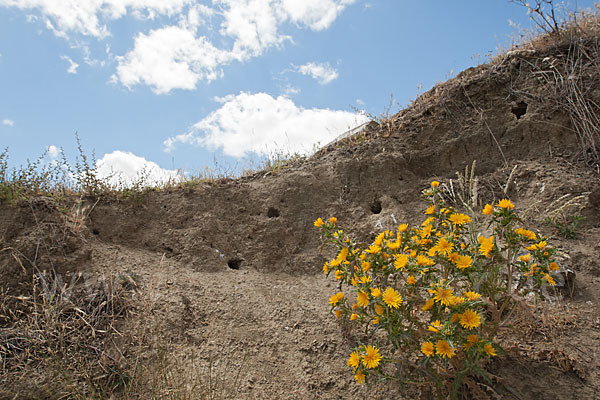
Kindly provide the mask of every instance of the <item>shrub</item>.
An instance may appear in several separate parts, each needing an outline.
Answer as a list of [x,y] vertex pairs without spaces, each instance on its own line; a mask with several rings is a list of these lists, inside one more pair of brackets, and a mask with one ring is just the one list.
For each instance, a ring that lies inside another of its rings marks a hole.
[[427,219],[419,226],[400,225],[395,233],[389,230],[381,232],[371,244],[361,244],[354,241],[333,217],[325,222],[320,217],[315,223],[325,241],[337,249],[337,256],[323,265],[326,276],[333,275],[338,283],[338,291],[329,298],[331,310],[337,318],[347,319],[365,330],[365,335],[350,355],[347,363],[359,384],[374,379],[397,380],[402,383],[433,384],[438,396],[457,395],[465,378],[474,374],[489,379],[482,368],[487,361],[503,351],[494,339],[520,305],[526,306],[525,300],[539,294],[543,284],[556,284],[551,274],[559,268],[552,258],[555,251],[541,235],[521,227],[521,222],[510,199],[502,199],[494,206],[487,204],[483,210],[484,217],[489,220],[486,230],[489,235],[478,232],[470,216],[460,213],[445,204],[438,181],[422,192],[429,204],[425,212]]

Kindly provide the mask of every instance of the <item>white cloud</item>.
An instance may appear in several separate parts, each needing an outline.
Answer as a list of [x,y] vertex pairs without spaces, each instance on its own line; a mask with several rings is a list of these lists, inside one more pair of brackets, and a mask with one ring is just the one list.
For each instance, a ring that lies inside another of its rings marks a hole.
[[[180,20],[179,24],[150,31],[148,34],[141,33],[135,38],[134,48],[125,55],[117,58],[117,71],[111,79],[129,88],[138,84],[150,85],[155,93],[163,94],[175,89],[194,89],[200,80],[208,82],[224,76],[221,67],[235,61],[241,62],[261,55],[269,48],[281,45],[291,37],[280,32],[280,27],[286,20],[317,30],[328,28],[347,5],[351,4],[356,0],[309,0],[301,1],[279,0],[213,0],[222,18],[220,33],[223,37],[234,39],[231,48],[217,48],[206,36],[197,36],[197,27],[218,13],[213,9],[203,6],[192,7]],[[328,82],[337,77],[337,73],[330,69],[317,72],[321,82]]]
[[297,25],[308,27],[313,30],[318,31],[329,28],[341,12],[349,5],[353,4],[357,0],[212,0],[221,8],[224,19],[221,25],[221,34],[235,39],[232,51],[238,58],[261,55],[267,48],[280,45],[287,40],[291,40],[291,36],[280,33],[280,26],[286,22],[291,22]]
[[77,69],[79,66],[79,64],[75,63],[72,59],[67,56],[64,55],[60,57],[62,59],[69,62],[69,67],[67,70],[68,73],[73,74],[77,74]]
[[103,20],[115,20],[125,16],[128,12],[139,18],[145,17],[151,19],[158,15],[174,15],[180,13],[186,5],[194,0],[0,0],[0,6],[16,7],[22,10],[38,10],[42,15],[48,28],[54,32],[57,36],[66,37],[69,32],[100,38],[107,37],[110,33]]
[[2,122],[3,125],[10,126],[10,127],[14,126],[14,121],[9,119],[3,119]]
[[287,16],[292,22],[308,26],[313,30],[317,31],[329,28],[341,12],[348,6],[354,3],[357,0],[280,0],[281,6]]
[[144,184],[149,185],[165,183],[177,179],[178,175],[177,171],[164,169],[157,164],[142,157],[137,156],[130,152],[126,152],[117,150],[106,154],[100,159],[96,161],[97,172],[99,178],[108,179],[110,184],[118,186],[123,185],[127,186],[138,181],[142,177],[144,177]]
[[222,149],[225,154],[240,158],[251,152],[261,155],[267,155],[276,152],[309,153],[318,145],[326,144],[342,133],[366,121],[366,117],[345,111],[325,109],[306,109],[298,106],[289,98],[282,96],[275,98],[265,93],[254,94],[242,92],[237,95],[231,95],[218,99],[222,106],[194,125],[189,132],[166,139],[164,144],[167,151],[173,150],[177,143],[191,144],[214,149]]
[[201,4],[194,4],[188,9],[187,14],[184,14],[180,20],[180,25],[187,28],[196,29],[202,25],[206,25],[210,19],[215,14],[215,10],[211,8]]
[[283,93],[287,96],[295,95],[300,93],[301,91],[301,89],[288,84],[288,85],[283,88]]
[[318,63],[310,62],[296,68],[296,71],[304,75],[310,76],[316,80],[322,85],[325,85],[338,78],[338,74],[336,70],[329,65],[329,63]]
[[128,88],[140,83],[149,84],[157,94],[167,93],[174,89],[193,89],[200,78],[210,82],[222,75],[219,66],[231,61],[231,55],[216,48],[204,37],[196,38],[193,32],[177,25],[151,31],[148,35],[141,33],[136,37],[134,49],[122,57],[117,57],[118,65],[116,74],[112,78],[113,82],[119,81]]
[[47,152],[51,159],[56,159],[60,153],[60,149],[54,145],[51,145],[47,147]]
[[220,33],[224,35],[235,39],[232,52],[240,58],[245,58],[250,55],[255,56],[261,55],[264,50],[275,45],[279,45],[290,38],[289,36],[280,34],[278,28],[281,22],[286,19],[286,14],[281,12],[278,6],[279,1],[265,0],[216,0],[217,3],[225,6],[222,13],[224,19]]
[[[282,32],[283,26],[290,23],[317,31],[329,28],[343,10],[357,0],[213,0],[210,6],[191,0],[0,0],[0,7],[16,7],[33,16],[28,19],[34,23],[37,14],[46,27],[57,36],[73,41],[73,34],[102,39],[110,36],[109,23],[128,15],[141,19],[154,19],[158,16],[167,16],[178,23],[136,34],[133,49],[117,58],[117,72],[110,78],[114,82],[119,82],[129,88],[138,84],[147,84],[157,93],[167,93],[174,89],[194,89],[200,80],[209,82],[222,76],[221,67],[235,61],[242,62],[261,55],[267,50],[292,40],[290,34]],[[84,61],[91,65],[104,65],[85,54],[86,45],[80,46],[84,52]],[[204,25],[211,34],[211,39],[199,34],[198,28]]]

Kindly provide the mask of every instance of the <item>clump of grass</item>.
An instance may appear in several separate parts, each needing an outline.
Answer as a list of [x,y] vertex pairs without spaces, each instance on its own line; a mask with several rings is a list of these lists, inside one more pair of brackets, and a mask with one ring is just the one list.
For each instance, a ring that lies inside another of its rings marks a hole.
[[19,168],[8,169],[8,147],[0,155],[0,201],[5,202],[12,203],[18,200],[35,196],[46,195],[52,193],[57,194],[61,194],[69,190],[69,173],[57,163],[48,164],[44,162],[46,152],[33,162],[28,161],[26,165]]
[[[513,0],[513,2],[526,8],[535,25],[534,29],[521,31],[520,38],[513,43],[509,50],[501,51],[496,57],[496,63],[502,64],[507,56],[529,51],[534,53],[551,55],[533,62],[532,80],[540,80],[548,86],[546,100],[555,105],[556,109],[568,112],[574,132],[577,136],[583,158],[595,167],[600,163],[600,105],[589,94],[590,81],[585,68],[597,69],[600,52],[600,5],[595,4],[593,9],[585,10],[571,10],[563,5],[559,6],[552,0],[536,0],[529,2],[522,0]],[[552,52],[558,48],[564,55],[553,57]]]
[[564,216],[560,216],[555,218],[547,217],[545,223],[553,227],[557,235],[563,237],[567,239],[577,239],[579,235],[578,229],[580,224],[584,217],[580,215]]
[[547,225],[553,227],[557,235],[569,239],[576,239],[578,236],[578,230],[583,219],[580,213],[584,207],[586,198],[583,194],[579,195],[565,194],[552,202],[546,209],[544,213],[546,217],[544,221]]
[[86,394],[78,398],[106,396],[121,389],[129,379],[125,369],[126,361],[113,351],[115,338],[119,336],[118,321],[126,316],[131,308],[131,291],[125,289],[121,283],[113,278],[97,277],[76,273],[66,278],[56,273],[52,267],[43,269],[34,264],[29,282],[23,282],[19,288],[3,287],[0,291],[0,320],[2,324],[0,331],[0,356],[2,363],[0,382],[7,392],[0,391],[0,397],[13,393],[23,393],[21,398],[45,396],[57,398],[77,392]]
[[471,215],[475,214],[474,209],[481,205],[478,196],[478,191],[479,179],[475,176],[476,160],[474,160],[470,169],[467,165],[464,174],[457,172],[456,186],[452,179],[448,179],[448,183],[442,183],[440,186],[442,195],[449,203],[455,207],[459,207],[469,211]]

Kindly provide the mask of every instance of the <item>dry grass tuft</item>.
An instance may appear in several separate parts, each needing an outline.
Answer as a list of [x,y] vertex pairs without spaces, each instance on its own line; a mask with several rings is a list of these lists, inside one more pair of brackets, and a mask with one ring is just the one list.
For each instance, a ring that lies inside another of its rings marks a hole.
[[35,272],[29,282],[25,282],[18,288],[3,288],[0,292],[0,320],[2,324],[0,331],[0,355],[2,362],[0,373],[0,397],[19,392],[20,398],[45,397],[59,398],[63,396],[80,397],[105,395],[119,390],[127,383],[126,362],[118,351],[117,340],[123,335],[117,330],[118,322],[132,310],[132,292],[124,287],[122,279],[111,277],[107,278],[81,274],[75,274],[66,279],[55,273],[52,268],[41,270],[34,265]]

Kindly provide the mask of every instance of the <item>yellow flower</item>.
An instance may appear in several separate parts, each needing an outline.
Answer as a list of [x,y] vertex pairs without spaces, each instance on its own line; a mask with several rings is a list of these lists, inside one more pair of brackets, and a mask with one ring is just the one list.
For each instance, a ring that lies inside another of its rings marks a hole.
[[353,312],[350,316],[350,320],[353,320],[351,321],[358,319],[358,314],[354,313]]
[[443,357],[451,358],[454,354],[454,352],[449,342],[445,340],[438,340],[436,343],[436,354],[437,354]]
[[349,249],[347,247],[343,247],[345,248],[342,248],[336,258],[337,259],[338,259],[342,262],[347,262],[347,257],[349,253]]
[[471,291],[467,291],[469,292],[465,292],[464,294],[470,301],[474,301],[480,298],[481,296],[481,294]]
[[371,278],[365,275],[360,278],[360,282],[364,284],[371,282]]
[[342,311],[340,310],[335,310],[334,313],[336,317],[336,318],[340,318],[341,314],[342,316]]
[[375,254],[381,251],[381,247],[374,244],[372,245],[370,245],[368,249],[364,251],[371,254]]
[[450,322],[452,323],[456,323],[460,318],[460,314],[455,313],[451,315]]
[[329,217],[329,222],[333,224],[336,224],[337,222],[337,218],[335,217],[331,217],[330,219]]
[[401,238],[397,239],[399,240],[393,241],[388,241],[387,243],[387,247],[391,250],[397,250],[401,245]]
[[456,225],[463,225],[471,221],[471,218],[467,215],[459,213],[454,213],[450,215],[449,220],[451,222]]
[[399,231],[400,233],[406,231],[408,227],[408,225],[404,223],[404,224],[399,225],[398,229],[398,233]]
[[551,262],[549,265],[549,270],[551,271],[555,271],[559,270],[559,265],[555,262]]
[[478,239],[479,244],[480,242],[479,253],[487,257],[490,257],[490,254],[493,249],[494,243],[494,237],[492,236],[488,238],[486,238],[482,236],[478,237]]
[[360,361],[360,357],[358,351],[355,351],[351,353],[349,358],[347,362],[347,366],[355,369],[359,367]]
[[379,316],[375,317],[371,322],[371,324],[375,325],[379,324],[380,318]]
[[441,287],[437,287],[434,292],[435,296],[434,295],[434,300],[438,301],[443,305],[447,306],[451,306],[453,303],[453,297],[452,289],[450,288],[446,289]]
[[471,257],[467,255],[459,255],[456,261],[456,267],[462,270],[467,268],[471,266],[472,262],[473,261]]
[[329,267],[328,262],[325,262],[323,266],[323,273],[326,274],[328,273],[329,269]]
[[362,355],[362,362],[365,367],[370,369],[377,368],[382,357],[379,352],[379,349],[373,346],[369,345],[370,346],[365,346],[365,354]]
[[357,304],[362,307],[366,307],[369,303],[368,295],[366,292],[360,291],[359,291],[357,295]]
[[490,215],[492,214],[494,210],[492,206],[490,204],[486,204],[482,212],[485,215]]
[[423,266],[431,266],[435,264],[435,262],[431,259],[427,257],[422,255],[418,255],[416,261],[418,265]]
[[496,206],[505,209],[513,209],[514,207],[513,203],[508,199],[504,198],[497,203]]
[[422,308],[422,311],[427,311],[431,309],[433,307],[434,303],[434,299],[432,298],[430,299],[428,299]]
[[547,242],[545,241],[540,241],[539,243],[531,245],[531,246],[525,248],[530,251],[541,250],[543,249],[547,246]]
[[433,228],[432,226],[428,224],[429,225],[424,225],[422,229],[418,230],[419,235],[421,239],[423,239],[427,238],[431,235]]
[[371,296],[375,298],[379,297],[381,294],[381,289],[379,288],[371,288]]
[[381,247],[382,244],[386,234],[386,231],[382,232],[375,238],[374,245]]
[[432,181],[431,183],[431,187],[433,188],[437,188],[438,187],[440,183],[437,181]]
[[529,230],[522,228],[517,228],[519,229],[515,229],[515,233],[516,233],[519,235],[524,236],[529,239],[532,240],[536,240],[537,238],[536,234],[533,232]]
[[546,273],[543,275],[543,279],[547,281],[549,284],[553,286],[556,285],[556,281],[553,278],[553,277]]
[[360,370],[355,374],[354,378],[357,382],[359,384],[363,384],[365,379],[365,377],[364,373]]
[[430,357],[434,355],[434,345],[432,342],[426,341],[427,342],[423,342],[421,348],[422,353],[426,355],[428,357]]
[[435,210],[435,206],[434,204],[430,204],[430,206],[425,210],[425,214],[427,215],[431,215],[434,214]]
[[428,330],[434,332],[434,333],[438,333],[442,326],[441,322],[438,320],[437,320],[430,324],[430,325],[428,328]]
[[478,341],[479,340],[477,335],[473,334],[467,336],[467,342],[464,346],[466,350],[468,350],[475,345]]
[[402,269],[407,265],[408,261],[408,256],[405,254],[398,254],[400,255],[395,255],[394,258],[395,258],[394,265],[397,270],[400,269]]
[[353,309],[351,310],[355,310],[359,307],[357,303],[354,303],[351,308]]
[[481,319],[480,314],[470,309],[467,309],[461,314],[460,319],[460,323],[464,328],[468,328],[470,330],[477,327],[481,325]]
[[361,265],[361,270],[362,268],[363,272],[368,272],[371,268],[371,263],[367,261],[363,261]]
[[448,256],[451,262],[456,263],[459,257],[459,254],[455,252],[453,252]]
[[402,304],[403,300],[400,294],[394,289],[390,287],[388,287],[383,293],[382,299],[389,307],[398,308],[400,304]]
[[320,217],[314,222],[314,226],[316,227],[320,227],[325,224],[324,223],[323,221]]
[[339,293],[332,295],[329,300],[329,304],[334,305],[335,305],[340,301],[342,300],[344,296],[343,292],[339,292]]
[[484,346],[484,350],[487,354],[489,356],[496,356],[495,350],[491,343],[489,343]]
[[379,304],[376,304],[375,307],[375,313],[380,316],[382,316],[384,313],[384,307]]
[[531,259],[531,254],[526,254],[518,257],[519,261],[525,262],[529,262]]
[[414,285],[416,282],[416,278],[412,275],[411,275],[407,278],[406,282],[410,285]]
[[454,244],[453,243],[448,241],[445,237],[441,237],[437,242],[436,245],[430,250],[434,250],[435,253],[439,253],[443,255],[447,256],[452,252]]
[[340,280],[343,276],[343,271],[339,270],[336,270],[335,272],[335,276],[336,280]]

